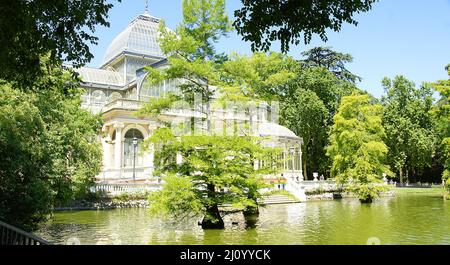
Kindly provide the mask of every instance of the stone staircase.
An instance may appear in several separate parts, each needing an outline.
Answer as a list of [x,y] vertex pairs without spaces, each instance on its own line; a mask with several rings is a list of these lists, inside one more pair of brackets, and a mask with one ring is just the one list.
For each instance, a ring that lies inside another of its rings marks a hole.
[[264,204],[282,204],[295,203],[299,203],[300,201],[300,200],[289,197],[285,195],[270,195],[262,198],[261,203]]

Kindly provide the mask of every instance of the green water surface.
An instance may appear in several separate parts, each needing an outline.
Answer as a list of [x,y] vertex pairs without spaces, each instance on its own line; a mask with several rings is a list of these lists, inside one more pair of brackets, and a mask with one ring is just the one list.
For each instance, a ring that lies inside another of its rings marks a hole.
[[[287,244],[367,244],[368,240],[372,243],[391,244],[450,244],[450,201],[444,200],[442,196],[423,193],[418,194],[399,194],[395,197],[382,198],[369,205],[363,205],[354,199],[278,205],[272,205],[262,208],[255,228],[245,228],[240,215],[226,217],[227,227],[223,230],[202,230],[195,219],[180,223],[174,223],[150,217],[146,209],[123,209],[91,211],[72,211],[55,213],[51,221],[44,225],[36,234],[56,244],[76,243],[87,244]],[[239,224],[232,224],[233,220]]]

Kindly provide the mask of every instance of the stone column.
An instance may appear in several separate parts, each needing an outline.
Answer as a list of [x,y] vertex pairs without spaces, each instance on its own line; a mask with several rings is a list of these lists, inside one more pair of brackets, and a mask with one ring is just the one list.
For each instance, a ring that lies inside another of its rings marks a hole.
[[292,171],[292,175],[294,175],[296,170],[295,169],[295,160],[298,160],[296,159],[295,158],[296,154],[295,153],[295,147],[290,147],[293,148],[289,151],[291,151],[291,159]]
[[102,129],[102,133],[106,134],[106,136],[105,137],[101,137],[101,141],[103,153],[103,162],[102,167],[104,169],[102,170],[111,168],[111,154],[110,150],[111,142],[110,136],[108,132],[108,126],[103,125]]
[[110,168],[110,149],[110,145],[108,137],[102,137],[102,141],[103,159],[103,169],[107,169]]
[[299,162],[299,176],[300,174],[299,178],[301,182],[302,181],[304,180],[303,172],[303,168],[302,155],[301,142],[298,149],[299,151],[298,150]]
[[[149,144],[148,149],[145,153],[144,156],[144,165],[145,167],[149,167],[149,169],[146,169],[150,177],[154,176],[153,175],[154,165],[154,153],[155,151],[154,144]],[[151,137],[154,131],[157,127],[156,128],[156,124],[152,123],[148,126],[149,132],[148,137]]]
[[114,165],[116,169],[121,169],[122,165],[122,140],[122,129],[124,128],[124,124],[119,122],[113,125],[116,131],[115,141],[114,152],[115,157]]

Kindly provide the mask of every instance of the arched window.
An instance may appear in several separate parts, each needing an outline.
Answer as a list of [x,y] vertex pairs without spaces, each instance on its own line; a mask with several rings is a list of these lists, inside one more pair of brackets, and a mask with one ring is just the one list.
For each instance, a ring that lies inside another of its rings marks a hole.
[[110,102],[118,99],[122,98],[121,94],[118,92],[114,92],[110,94],[109,100]]
[[[128,130],[125,134],[124,145],[124,167],[133,167],[135,161],[135,166],[142,166],[143,164],[143,155],[140,151],[142,145],[142,141],[144,140],[143,134],[138,130],[133,128],[133,129]],[[136,146],[134,143],[134,138],[136,141]]]
[[106,96],[104,92],[100,90],[96,90],[92,93],[91,98],[91,105],[96,106],[102,106],[104,105],[106,100]]

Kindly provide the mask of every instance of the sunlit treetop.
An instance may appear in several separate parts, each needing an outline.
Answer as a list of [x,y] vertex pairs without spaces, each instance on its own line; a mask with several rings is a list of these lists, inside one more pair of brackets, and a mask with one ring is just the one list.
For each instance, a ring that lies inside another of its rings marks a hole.
[[53,62],[66,61],[78,65],[82,65],[94,58],[87,45],[97,43],[98,38],[93,35],[97,26],[109,26],[107,19],[109,10],[114,6],[105,0],[85,1],[64,0],[58,1],[50,1],[9,0],[0,2],[0,48],[0,69],[1,67],[0,78],[30,84],[35,77],[41,74],[40,67],[40,57],[49,53]]

